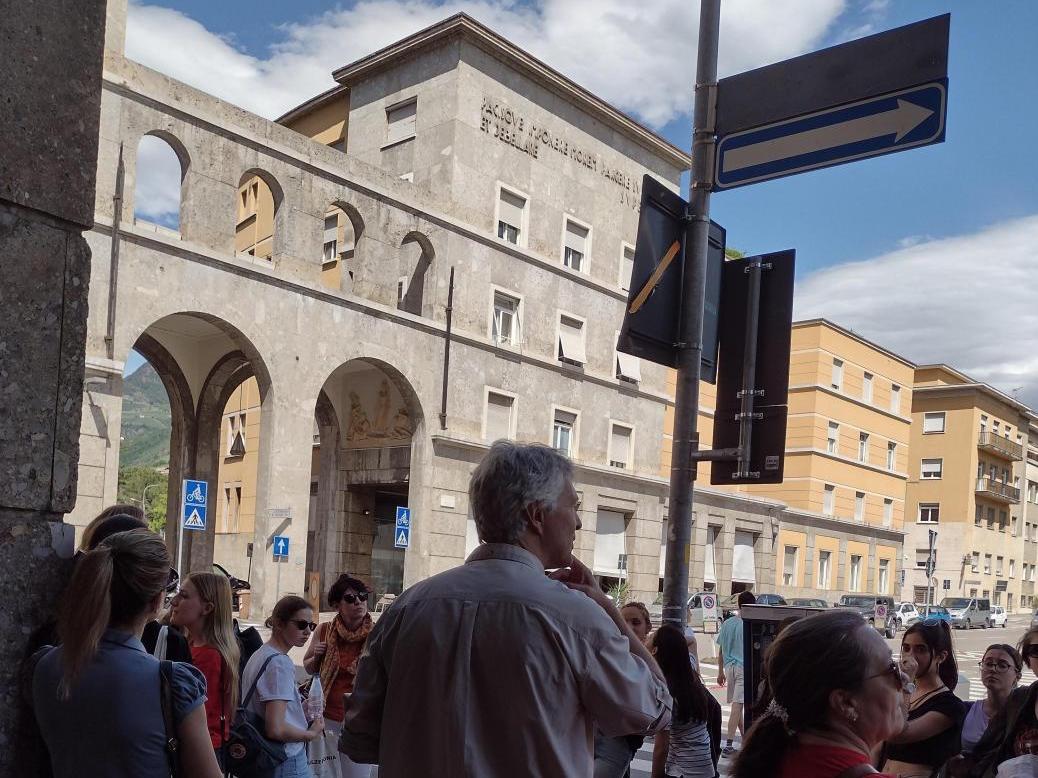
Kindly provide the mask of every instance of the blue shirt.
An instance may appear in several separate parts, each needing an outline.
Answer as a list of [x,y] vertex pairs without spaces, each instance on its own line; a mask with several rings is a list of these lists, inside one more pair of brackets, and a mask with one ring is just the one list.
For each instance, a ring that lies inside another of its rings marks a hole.
[[724,621],[716,639],[716,643],[721,649],[725,666],[732,663],[743,667],[743,640],[744,636],[743,621],[740,616],[734,616]]
[[[36,717],[51,757],[55,778],[62,778],[168,778],[169,770],[165,747],[165,731],[161,707],[159,660],[147,653],[139,639],[129,634],[109,629],[104,633],[96,655],[75,682],[68,699],[59,699],[58,688],[62,675],[62,647],[58,646],[40,659],[33,678],[33,704]],[[205,678],[194,666],[174,661],[172,682],[174,723],[177,728],[190,712],[205,703]]]

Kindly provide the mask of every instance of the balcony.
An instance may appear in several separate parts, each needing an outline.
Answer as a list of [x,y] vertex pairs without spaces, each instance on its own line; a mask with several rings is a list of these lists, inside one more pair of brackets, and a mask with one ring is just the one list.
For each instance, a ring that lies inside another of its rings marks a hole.
[[977,480],[976,489],[976,495],[986,497],[1007,504],[1020,504],[1020,490],[1007,484],[997,481],[985,476]]
[[979,448],[1000,457],[1014,461],[1021,461],[1023,458],[1023,446],[993,432],[985,431],[979,434],[978,443]]

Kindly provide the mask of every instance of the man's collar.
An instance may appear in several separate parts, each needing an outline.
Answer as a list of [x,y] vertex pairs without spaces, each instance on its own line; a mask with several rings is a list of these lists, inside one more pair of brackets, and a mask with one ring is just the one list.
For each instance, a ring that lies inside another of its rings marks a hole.
[[545,571],[543,564],[533,553],[517,545],[505,543],[485,543],[478,546],[466,559],[466,563],[491,559],[499,559],[521,563],[532,568],[543,575]]

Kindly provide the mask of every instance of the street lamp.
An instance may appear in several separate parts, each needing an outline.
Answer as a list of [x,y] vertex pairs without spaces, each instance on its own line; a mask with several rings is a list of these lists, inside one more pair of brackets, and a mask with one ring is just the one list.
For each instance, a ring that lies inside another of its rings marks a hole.
[[142,490],[141,505],[144,516],[145,523],[149,522],[148,521],[146,495],[148,489],[157,486],[161,485],[161,482],[155,482],[146,485]]

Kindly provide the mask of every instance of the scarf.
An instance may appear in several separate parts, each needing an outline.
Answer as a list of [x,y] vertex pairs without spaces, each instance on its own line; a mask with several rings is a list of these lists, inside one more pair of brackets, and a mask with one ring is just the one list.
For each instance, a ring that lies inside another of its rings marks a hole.
[[338,613],[326,627],[324,639],[328,646],[321,665],[320,678],[326,705],[334,682],[340,670],[340,653],[355,647],[354,658],[344,670],[350,677],[351,683],[356,674],[358,661],[365,642],[372,628],[373,624],[370,614],[365,615],[359,627],[354,630],[348,630],[341,617]]

